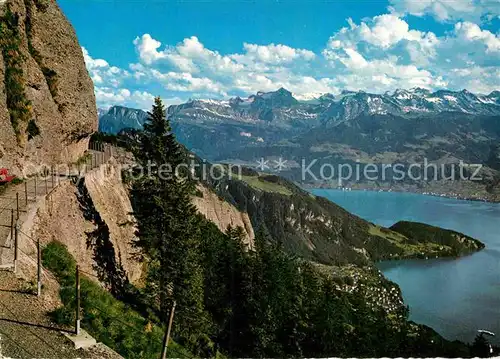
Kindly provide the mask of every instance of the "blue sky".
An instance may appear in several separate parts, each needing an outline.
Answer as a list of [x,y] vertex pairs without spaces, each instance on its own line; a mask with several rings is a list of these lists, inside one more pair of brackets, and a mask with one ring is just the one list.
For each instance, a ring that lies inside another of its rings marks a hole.
[[94,81],[98,106],[105,107],[118,104],[147,109],[154,95],[159,95],[168,103],[177,103],[192,98],[225,98],[236,95],[245,96],[258,91],[270,91],[283,86],[298,96],[305,98],[326,92],[337,93],[344,89],[380,92],[412,87],[463,89],[485,93],[500,88],[500,51],[499,18],[500,0],[354,0],[224,1],[220,0],[188,1],[163,1],[57,0],[61,7],[75,28],[84,52],[88,70]]

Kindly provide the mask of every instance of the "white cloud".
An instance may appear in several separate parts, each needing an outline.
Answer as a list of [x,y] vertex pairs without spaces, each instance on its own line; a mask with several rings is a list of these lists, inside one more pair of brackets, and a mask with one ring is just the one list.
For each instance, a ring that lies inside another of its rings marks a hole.
[[157,51],[161,46],[161,42],[154,39],[148,34],[144,34],[141,38],[137,37],[133,42],[136,47],[136,49],[141,60],[145,63],[149,65],[165,57],[165,53]]
[[390,0],[391,8],[394,12],[402,15],[407,14],[418,16],[423,16],[428,14],[440,21],[467,20],[479,22],[482,19],[488,21],[494,18],[498,18],[500,14],[500,0]]
[[[191,36],[174,45],[164,45],[147,33],[137,38],[133,41],[138,57],[138,62],[130,64],[127,70],[114,67],[104,60],[93,58],[83,49],[87,66],[96,86],[96,93],[99,103],[134,103],[134,107],[149,108],[154,93],[175,101],[192,97],[219,98],[238,95],[242,96],[261,91],[271,91],[283,86],[299,96],[307,96],[312,93],[337,93],[344,89],[384,92],[400,88],[422,87],[433,90],[443,88],[458,90],[466,88],[474,92],[489,92],[498,86],[500,41],[499,36],[469,21],[457,22],[452,30],[439,37],[434,33],[415,30],[402,18],[394,12],[367,19],[357,24],[348,18],[348,25],[334,33],[329,39],[323,51],[318,53],[282,44],[259,45],[243,42],[241,52],[224,54],[206,47],[198,37]],[[426,7],[415,6],[412,11],[425,13]]]
[[272,64],[279,64],[292,62],[292,61],[297,59],[312,60],[315,58],[315,54],[311,51],[303,49],[296,49],[285,45],[279,44],[277,45],[273,44],[265,45],[267,46],[245,43],[244,44],[244,48],[246,52],[244,55],[236,55],[232,56],[242,62],[246,62],[245,56],[250,59]]
[[486,94],[499,89],[500,68],[496,67],[483,67],[474,66],[467,68],[456,68],[450,70],[451,88],[462,89],[467,89],[472,92]]
[[[82,49],[86,66],[90,76],[94,83],[96,100],[98,107],[105,108],[115,105],[129,106],[134,108],[149,109],[153,103],[154,97],[151,93],[142,90],[131,90],[122,86],[122,84],[131,78],[131,74],[127,71],[111,65],[105,60],[101,59],[95,59],[91,57],[87,49],[83,48]],[[174,97],[165,99],[165,104],[182,103],[182,99]]]
[[[341,72],[345,69],[336,79],[352,89],[375,90],[380,92],[397,87],[408,87],[417,86],[432,89],[447,87],[454,89],[467,88],[472,91],[482,91],[494,87],[491,80],[484,79],[485,73],[477,69],[499,67],[500,37],[470,22],[458,22],[452,32],[440,37],[431,32],[426,33],[410,29],[408,23],[394,14],[387,14],[374,17],[357,25],[352,20],[348,20],[350,26],[342,29],[331,37],[323,54],[333,68]],[[464,72],[474,66],[476,79],[456,75]],[[481,82],[488,85],[481,86]],[[495,79],[498,87],[498,78]]]
[[134,41],[135,47],[141,61],[147,65],[151,65],[155,63],[167,63],[179,70],[185,72],[196,73],[205,70],[221,71],[232,73],[241,70],[242,67],[235,63],[230,57],[221,55],[216,51],[209,50],[194,36],[185,39],[174,47],[166,47],[164,50],[158,51],[162,43],[154,39],[149,34],[145,34],[141,37],[137,37]]
[[353,19],[348,19],[349,27],[345,27],[331,37],[329,41],[329,48],[336,49],[343,47],[355,47],[358,43],[363,42],[385,49],[386,49],[404,40],[417,42],[426,47],[434,47],[438,42],[436,35],[431,32],[426,33],[415,30],[410,30],[407,22],[394,14],[384,14],[375,17],[368,22],[362,22],[358,25],[351,20]]
[[[148,92],[144,91],[131,91],[125,88],[118,89],[106,87],[96,87],[95,91],[97,104],[99,108],[108,108],[114,105],[124,106],[146,110],[150,109],[154,101],[154,96]],[[173,104],[179,104],[184,101],[180,98],[176,97],[170,98],[161,98],[166,106]]]
[[157,70],[152,70],[151,75],[156,79],[163,83],[166,89],[171,90],[185,92],[204,92],[225,95],[225,93],[221,85],[207,77],[195,77],[186,72],[181,73],[175,72],[162,73]]
[[378,92],[382,92],[399,87],[405,88],[418,87],[426,88],[430,89],[444,87],[446,83],[441,76],[433,75],[429,70],[421,69],[413,65],[404,65],[398,64],[398,57],[392,56],[382,59],[367,60],[357,51],[353,49],[347,48],[342,51],[326,52],[325,56],[332,61],[334,66],[339,67],[334,64],[339,63],[343,65],[347,70],[336,78],[341,83],[342,87],[357,90],[368,90]]
[[130,65],[134,78],[143,81],[159,81],[168,90],[183,92],[194,92],[218,97],[230,94],[272,90],[280,86],[297,87],[294,83],[299,82],[292,68],[299,63],[303,65],[315,59],[316,55],[310,50],[293,48],[285,45],[279,44],[260,45],[244,43],[242,53],[223,55],[216,51],[206,48],[200,40],[194,36],[185,39],[174,47],[167,47],[160,51],[161,44],[147,34],[137,38],[134,42],[137,52],[142,63]]
[[95,59],[91,57],[86,49],[82,46],[82,50],[87,69],[91,78],[96,85],[108,84],[108,86],[119,87],[123,80],[130,76],[130,73],[127,71],[114,66],[110,66],[106,60],[100,59]]
[[487,30],[483,30],[477,25],[473,23],[469,22],[460,22],[456,24],[454,30],[457,38],[464,40],[468,42],[472,42],[477,41],[482,43],[487,47],[486,52],[500,52],[500,36],[494,34]]
[[339,87],[346,87],[350,89],[382,92],[400,87],[406,88],[410,87],[439,88],[447,85],[446,80],[437,72],[427,68],[437,56],[437,52],[442,40],[431,32],[423,32],[411,29],[406,21],[393,14],[383,14],[362,22],[358,25],[348,18],[349,27],[344,27],[330,38],[326,48],[323,52],[324,57],[329,61],[331,67],[338,72],[337,79]]

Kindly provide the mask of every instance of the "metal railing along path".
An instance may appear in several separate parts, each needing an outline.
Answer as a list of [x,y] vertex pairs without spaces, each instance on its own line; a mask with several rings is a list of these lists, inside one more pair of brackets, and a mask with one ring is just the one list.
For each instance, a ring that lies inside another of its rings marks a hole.
[[[51,167],[44,167],[43,172],[26,178],[19,184],[9,185],[0,196],[0,269],[5,268],[12,268],[17,269],[15,265],[16,257],[15,252],[16,242],[15,235],[23,220],[22,216],[28,212],[30,204],[35,203],[40,196],[46,196],[49,194],[62,183],[69,179],[84,177],[86,173],[96,168],[109,161],[113,154],[113,147],[100,143],[91,143],[88,151],[88,155],[76,163],[65,167],[65,173],[60,173],[60,167],[55,166]],[[13,250],[10,254],[10,262],[6,263],[9,257],[5,252],[7,250]]]

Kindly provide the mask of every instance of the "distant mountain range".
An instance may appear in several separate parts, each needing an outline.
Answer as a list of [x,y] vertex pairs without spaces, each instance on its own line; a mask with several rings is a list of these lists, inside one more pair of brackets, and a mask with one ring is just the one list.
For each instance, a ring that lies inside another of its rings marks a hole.
[[171,118],[177,120],[187,119],[197,121],[256,123],[261,122],[284,128],[310,128],[325,124],[333,125],[339,122],[353,119],[361,115],[391,115],[407,117],[411,117],[444,112],[453,112],[477,115],[500,115],[500,92],[496,91],[488,95],[475,95],[465,90],[457,92],[443,90],[431,93],[427,90],[419,88],[408,90],[399,90],[381,95],[362,92],[343,91],[340,95],[325,94],[317,98],[306,101],[300,101],[293,97],[292,93],[281,87],[278,91],[266,93],[260,92],[245,99],[237,97],[229,100],[193,100],[181,105],[169,106],[168,113]]
[[[362,115],[392,115],[410,117],[447,112],[452,112],[476,115],[500,115],[500,91],[495,91],[487,95],[477,95],[465,90],[458,92],[443,90],[433,92],[420,88],[405,90],[399,89],[391,93],[375,94],[363,92],[344,91],[339,95],[326,94],[303,101],[297,100],[290,91],[282,88],[274,92],[260,92],[245,99],[237,97],[226,100],[191,100],[184,104],[169,106],[168,111],[169,117],[176,121],[188,120],[192,122],[200,123],[209,121],[215,123],[241,123],[246,124],[269,123],[277,127],[300,127],[311,128],[321,124],[331,124],[352,119]],[[117,132],[125,127],[140,128],[147,115],[142,110],[134,110],[119,106],[115,106],[108,110],[99,109],[100,123],[100,131]]]
[[[495,91],[487,95],[474,94],[465,90],[457,92],[444,90],[433,92],[419,88],[376,94],[345,91],[338,95],[326,94],[300,101],[290,91],[282,88],[273,92],[261,92],[244,99],[238,97],[227,100],[191,100],[183,104],[170,106],[166,111],[178,140],[202,157],[212,161],[230,161],[254,166],[258,158],[283,158],[287,160],[290,167],[280,174],[296,180],[300,180],[298,167],[302,160],[317,160],[319,165],[325,163],[336,164],[341,163],[384,164],[398,162],[409,164],[426,160],[445,165],[461,162],[491,165],[487,170],[487,176],[490,180],[498,174],[498,145],[500,141],[500,91]],[[115,106],[100,116],[100,131],[116,133],[125,128],[140,129],[148,116],[144,111]],[[487,197],[482,188],[474,188],[471,192],[478,193],[477,198]]]
[[126,128],[137,129],[141,129],[148,116],[145,111],[119,106],[114,106],[109,109],[98,109],[99,121],[99,131],[107,133],[116,134]]

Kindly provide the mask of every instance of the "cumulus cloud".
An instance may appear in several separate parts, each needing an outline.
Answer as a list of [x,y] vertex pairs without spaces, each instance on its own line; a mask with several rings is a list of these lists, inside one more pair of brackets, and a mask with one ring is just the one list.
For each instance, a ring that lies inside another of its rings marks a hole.
[[496,67],[486,67],[472,66],[467,68],[454,68],[450,70],[450,84],[452,88],[462,88],[471,89],[475,92],[479,93],[488,94],[499,89],[499,84],[498,79],[500,79],[500,68]]
[[489,21],[500,16],[500,0],[390,0],[391,8],[394,12],[402,15],[407,14],[418,16],[430,15],[439,21],[468,20],[478,22],[482,20]]
[[407,22],[396,15],[392,14],[384,14],[375,17],[368,23],[363,21],[358,25],[353,22],[352,19],[348,19],[349,27],[342,28],[340,31],[330,38],[329,43],[332,48],[347,47],[352,47],[361,41],[386,49],[403,40],[416,41],[425,46],[432,46],[436,44],[437,40],[436,36],[432,33],[425,33],[415,30],[410,30]]
[[441,76],[434,75],[429,71],[424,69],[420,69],[413,65],[406,65],[398,64],[398,58],[393,56],[382,59],[367,60],[357,51],[348,47],[340,52],[326,52],[325,56],[333,62],[339,62],[345,67],[347,71],[336,78],[344,88],[349,88],[355,90],[362,90],[369,89],[376,92],[383,92],[397,87],[406,88],[419,87],[431,89],[443,87],[447,84]]
[[148,34],[144,34],[141,38],[137,37],[133,42],[136,47],[136,49],[141,60],[145,63],[149,65],[165,57],[165,53],[157,51],[161,46],[161,42],[154,39]]
[[[260,91],[272,91],[283,86],[298,96],[307,97],[313,93],[337,93],[344,89],[384,92],[400,88],[422,87],[433,90],[444,88],[457,90],[466,88],[474,92],[489,93],[498,86],[500,41],[499,35],[485,29],[473,22],[464,20],[457,22],[451,30],[443,35],[412,29],[406,20],[395,11],[356,23],[348,18],[346,26],[333,33],[329,39],[325,39],[325,49],[316,53],[307,49],[296,48],[283,44],[259,44],[243,43],[240,52],[224,54],[206,47],[197,36],[188,37],[173,45],[164,45],[149,34],[138,36],[133,42],[137,55],[137,61],[124,70],[111,65],[106,60],[93,58],[83,49],[87,67],[96,87],[96,96],[100,105],[123,104],[141,108],[149,108],[153,98],[153,92],[165,98],[168,103],[184,101],[189,98],[226,98],[232,96],[243,96]],[[403,13],[426,14],[428,5],[437,1],[424,0]]]
[[[150,110],[154,100],[154,96],[150,93],[146,91],[131,91],[128,89],[122,88],[96,87],[95,91],[97,102],[99,108],[108,108],[114,105],[126,106],[128,107],[146,110]],[[162,99],[165,105],[178,104],[182,103],[184,100],[177,97],[166,97]]]
[[96,85],[100,85],[105,83],[114,87],[119,87],[123,80],[130,76],[130,73],[115,66],[111,66],[106,60],[102,59],[95,59],[90,56],[86,48],[82,47],[82,50],[87,69],[91,78]]
[[245,54],[241,55],[233,55],[232,57],[240,62],[248,63],[248,60],[254,61],[258,61],[275,65],[280,64],[289,63],[297,59],[312,60],[315,58],[315,54],[311,51],[304,49],[296,49],[282,44],[274,45],[276,44],[262,45],[244,43]]
[[171,65],[178,70],[185,72],[195,73],[200,72],[201,69],[234,73],[242,68],[237,64],[228,56],[222,56],[216,51],[209,50],[194,36],[185,39],[180,43],[175,46],[166,47],[165,49],[159,50],[162,43],[154,39],[148,33],[134,39],[134,44],[137,52],[142,63],[149,65],[156,63],[166,63]]
[[496,35],[491,32],[487,30],[483,30],[476,24],[469,22],[460,22],[455,25],[455,32],[457,37],[468,42],[478,42],[483,43],[486,47],[486,52],[500,52],[500,36]]
[[[223,97],[233,94],[272,90],[280,86],[290,88],[297,87],[295,77],[300,75],[295,73],[295,68],[313,60],[317,57],[312,51],[305,49],[297,49],[281,44],[258,45],[247,43],[243,43],[243,52],[223,55],[216,51],[206,48],[202,42],[195,36],[187,38],[174,46],[167,46],[161,50],[161,43],[153,38],[148,34],[144,34],[133,41],[141,62],[131,65],[131,69],[135,78],[142,81],[159,81],[166,90],[185,92],[195,92],[200,95]],[[326,89],[324,85],[320,87]]]
[[[92,58],[87,49],[83,48],[82,49],[86,66],[90,76],[94,83],[96,101],[99,108],[108,108],[114,105],[120,105],[143,109],[149,109],[153,103],[154,97],[151,93],[143,90],[131,90],[121,86],[126,82],[131,79],[131,75],[129,71],[121,69],[115,66],[111,66],[106,60]],[[177,104],[183,102],[179,97],[165,98],[165,104]]]
[[384,14],[376,16],[368,21],[357,24],[352,21],[352,19],[348,19],[349,27],[345,27],[329,38],[327,49],[357,48],[360,44],[364,44],[374,52],[377,50],[386,50],[400,43],[413,43],[430,54],[439,43],[439,39],[433,32],[423,32],[410,29],[409,24],[404,20],[393,14]]
[[485,73],[476,70],[475,74],[479,77],[474,81],[458,75],[458,69],[478,68],[498,66],[499,37],[488,30],[481,29],[478,25],[467,21],[456,23],[453,31],[440,37],[431,32],[422,32],[411,29],[406,21],[395,14],[385,14],[363,21],[359,25],[348,19],[349,27],[344,27],[331,37],[323,54],[334,69],[346,69],[348,73],[339,75],[338,79],[351,89],[365,89],[362,85],[380,91],[397,87],[409,87],[416,86],[432,89],[447,87],[455,89],[467,88],[472,91],[484,91],[492,86],[480,86],[480,82],[488,80],[484,78]]
[[393,14],[383,14],[362,22],[358,25],[348,18],[349,27],[344,27],[330,37],[326,49],[322,52],[333,68],[341,72],[337,78],[342,85],[351,89],[367,89],[380,92],[400,87],[410,87],[437,88],[447,86],[441,75],[424,68],[436,57],[436,53],[441,41],[433,32],[423,32],[411,29],[406,21]]

